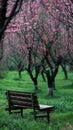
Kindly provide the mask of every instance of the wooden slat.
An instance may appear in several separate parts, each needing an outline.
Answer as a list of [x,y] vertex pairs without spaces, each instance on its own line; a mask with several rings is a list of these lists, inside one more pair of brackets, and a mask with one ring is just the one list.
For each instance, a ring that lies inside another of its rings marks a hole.
[[24,102],[28,101],[26,102],[31,102],[33,100],[31,98],[27,97],[28,98],[24,97],[12,96],[10,96],[11,100],[24,101]]
[[9,92],[8,94],[12,95],[10,96],[14,96],[25,97],[31,97],[31,94],[21,93],[17,93]]
[[11,101],[13,105],[23,105],[26,106],[24,105],[31,106],[32,106],[32,102],[26,102],[14,100]]

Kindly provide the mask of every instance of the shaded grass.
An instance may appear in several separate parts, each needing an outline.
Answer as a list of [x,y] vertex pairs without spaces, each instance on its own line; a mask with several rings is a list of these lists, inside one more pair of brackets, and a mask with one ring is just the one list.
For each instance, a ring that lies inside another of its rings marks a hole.
[[38,97],[39,103],[44,104],[51,105],[55,105],[56,108],[54,112],[52,113],[51,114],[51,121],[49,125],[46,120],[47,119],[37,119],[37,121],[34,121],[33,116],[34,115],[30,115],[30,111],[32,110],[24,110],[24,115],[23,120],[20,115],[21,114],[16,115],[16,114],[9,115],[7,111],[5,111],[6,105],[7,105],[7,101],[5,95],[6,90],[10,89],[12,90],[29,91],[34,91],[34,87],[32,82],[30,78],[26,72],[23,72],[22,74],[22,78],[20,81],[18,78],[17,72],[9,72],[7,77],[5,79],[1,79],[0,82],[0,117],[0,130],[73,130],[73,95],[73,90],[72,83],[73,85],[72,78],[73,74],[71,73],[69,73],[69,80],[64,80],[64,76],[61,70],[60,72],[56,78],[56,90],[54,91],[54,95],[53,97],[49,97],[47,94],[47,83],[45,82],[43,82],[42,78],[40,75],[38,80],[39,82],[39,88],[37,92],[36,93]]

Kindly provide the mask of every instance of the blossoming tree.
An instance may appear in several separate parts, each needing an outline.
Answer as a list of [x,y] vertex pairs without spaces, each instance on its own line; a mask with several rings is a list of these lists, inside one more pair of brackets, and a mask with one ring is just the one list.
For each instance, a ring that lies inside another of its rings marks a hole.
[[[54,86],[55,82],[55,78],[57,74],[59,66],[60,65],[61,65],[63,60],[66,59],[66,64],[68,61],[67,56],[69,51],[73,50],[69,48],[72,46],[72,39],[73,23],[73,19],[72,15],[73,9],[73,3],[69,0],[47,0],[37,0],[31,3],[31,1],[28,2],[22,6],[22,12],[23,22],[21,22],[21,28],[20,30],[18,25],[18,32],[21,36],[20,40],[20,44],[23,43],[25,45],[26,43],[27,49],[25,48],[27,52],[27,61],[28,65],[27,66],[27,70],[31,78],[34,82],[37,87],[37,83],[36,84],[35,80],[37,81],[37,79],[39,72],[41,66],[43,68],[47,78],[49,92],[49,95],[53,95]],[[33,68],[38,71],[36,71],[35,75],[31,72],[32,68]],[[19,31],[22,30],[23,34]],[[22,42],[21,43],[21,38],[22,40]],[[25,14],[23,13],[26,12]],[[48,71],[47,69],[48,67]]]

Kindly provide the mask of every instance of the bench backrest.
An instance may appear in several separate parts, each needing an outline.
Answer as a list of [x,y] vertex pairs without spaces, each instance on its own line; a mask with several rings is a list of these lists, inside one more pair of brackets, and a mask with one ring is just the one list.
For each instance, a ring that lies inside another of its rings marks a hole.
[[15,107],[26,108],[30,108],[39,109],[39,105],[37,97],[35,93],[29,92],[24,92],[16,91],[8,90],[6,93],[8,101],[9,107],[10,108],[11,107]]

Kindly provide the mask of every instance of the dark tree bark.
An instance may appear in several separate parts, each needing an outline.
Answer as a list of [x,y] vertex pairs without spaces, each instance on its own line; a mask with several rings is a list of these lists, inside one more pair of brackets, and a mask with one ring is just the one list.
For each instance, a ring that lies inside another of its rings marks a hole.
[[19,79],[23,78],[22,77],[21,73],[22,71],[17,72],[19,73]]
[[63,71],[65,76],[65,79],[68,79],[68,73],[67,75],[66,65],[61,65]]
[[14,5],[12,8],[10,13],[9,16],[6,16],[7,12],[8,4],[9,0],[0,0],[0,61],[2,59],[3,49],[3,42],[2,42],[5,30],[6,30],[7,26],[10,22],[13,17],[14,16],[18,13],[21,7],[22,3],[23,0],[15,0]]
[[51,96],[53,95],[53,91],[55,88],[55,78],[58,72],[58,70],[59,66],[57,66],[52,74],[52,76],[50,72],[51,71],[46,71],[45,73],[47,78],[48,88],[48,95]]
[[28,68],[26,70],[28,73],[34,85],[35,90],[38,90],[38,78],[40,71],[40,65],[35,64],[34,68],[35,74],[33,72],[32,65],[32,61],[31,56],[32,48],[30,46],[28,49],[29,52],[28,53],[29,57],[28,62]]
[[21,73],[22,73],[24,67],[24,63],[23,66],[21,60],[20,62],[17,66],[18,69],[19,79],[23,78],[22,77]]
[[62,58],[63,57],[58,57],[58,58],[55,64],[55,69],[53,71],[52,69],[49,71],[50,70],[46,71],[45,72],[47,78],[48,88],[48,95],[51,96],[53,95],[53,91],[55,88],[55,78],[58,72],[59,66],[60,64],[61,66]]
[[42,70],[41,73],[43,81],[45,82],[46,80],[44,73],[44,70]]
[[36,66],[34,70],[35,72],[35,73],[34,75],[32,68],[31,70],[31,65],[29,70],[29,68],[26,69],[34,85],[34,89],[37,90],[38,90],[38,78],[40,71],[40,66]]
[[34,89],[37,90],[38,90],[38,76],[40,72],[40,67],[38,65],[38,69],[35,69],[35,76],[30,68],[30,70],[28,69],[26,69],[34,85]]

